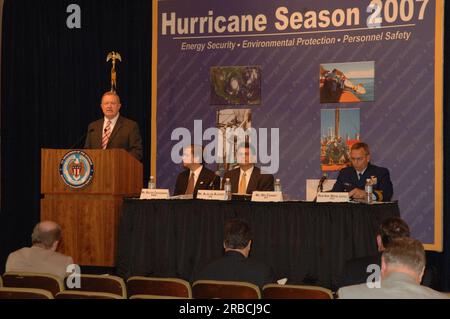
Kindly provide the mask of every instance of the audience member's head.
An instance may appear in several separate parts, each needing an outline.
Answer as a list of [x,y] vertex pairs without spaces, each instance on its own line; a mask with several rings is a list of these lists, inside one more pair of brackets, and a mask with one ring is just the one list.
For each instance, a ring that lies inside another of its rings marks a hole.
[[414,279],[419,285],[423,275],[426,262],[424,249],[422,243],[415,239],[407,237],[394,239],[384,251],[382,255],[382,259],[381,274],[383,279],[392,273],[403,273],[408,275]]
[[245,221],[238,219],[231,219],[226,222],[224,226],[224,242],[223,244],[226,252],[229,251],[238,251],[246,257],[248,257],[252,241],[251,238],[251,231],[249,225]]
[[377,237],[377,241],[378,251],[382,252],[382,251],[388,247],[393,240],[397,238],[410,237],[410,232],[409,227],[405,221],[398,217],[389,217],[384,220],[380,226]]
[[32,242],[33,246],[37,246],[42,248],[51,250],[56,251],[58,245],[61,238],[61,230],[60,226],[56,223],[51,221],[42,221],[35,226],[33,230],[32,236]]

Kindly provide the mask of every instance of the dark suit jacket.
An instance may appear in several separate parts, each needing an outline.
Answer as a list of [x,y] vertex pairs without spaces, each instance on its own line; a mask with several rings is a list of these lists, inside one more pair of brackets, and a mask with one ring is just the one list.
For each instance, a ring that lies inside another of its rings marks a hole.
[[[220,177],[218,176],[212,171],[203,166],[198,178],[196,184],[194,188],[194,199],[199,189],[205,190],[203,189],[213,189],[220,190]],[[178,175],[176,182],[174,193],[174,196],[182,194],[185,194],[189,179],[190,175],[190,170],[186,169]]]
[[348,192],[355,188],[358,188],[364,190],[365,184],[366,179],[376,175],[377,179],[377,184],[373,186],[373,190],[378,202],[379,201],[390,201],[392,197],[393,193],[393,187],[390,178],[389,170],[385,168],[376,166],[369,163],[361,179],[359,181],[356,171],[353,167],[348,167],[344,168],[340,171],[335,184],[333,187],[332,192]]
[[[247,188],[246,193],[251,195],[255,191],[274,191],[274,179],[273,175],[269,174],[262,174],[260,168],[254,166]],[[223,180],[225,181],[226,178],[230,178],[230,180],[232,187],[232,193],[237,193],[239,187],[240,167],[232,170],[225,173]]]
[[[371,264],[375,264],[381,266],[381,255],[383,254],[379,252],[375,255],[352,259],[346,262],[340,284],[338,285],[341,287],[355,285],[365,283],[370,273],[367,272],[367,266]],[[435,288],[436,286],[434,270],[431,266],[426,266],[425,269],[421,284],[428,287]]]
[[[143,152],[142,141],[138,125],[136,122],[119,115],[119,117],[110,136],[107,149],[122,148],[126,150],[141,162]],[[103,128],[104,118],[102,118],[89,124],[88,131],[85,143],[84,148],[89,149],[101,149],[102,138],[103,132],[102,133]]]
[[202,270],[194,275],[193,281],[200,280],[212,280],[235,281],[240,281],[252,283],[262,288],[265,284],[274,283],[274,277],[272,269],[268,266],[262,263],[256,261],[251,258],[246,258],[240,253],[236,251],[227,251],[224,256],[210,263]]

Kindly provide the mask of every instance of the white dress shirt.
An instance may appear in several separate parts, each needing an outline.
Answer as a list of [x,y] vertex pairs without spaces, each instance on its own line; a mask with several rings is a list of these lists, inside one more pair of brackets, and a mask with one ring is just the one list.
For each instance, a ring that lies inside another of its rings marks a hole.
[[118,119],[120,115],[120,113],[118,113],[113,119],[109,119],[105,117],[104,118],[103,128],[102,133],[102,137],[105,132],[105,129],[107,125],[108,120],[109,121],[111,121],[110,129],[110,133],[112,133],[115,125],[116,124]]

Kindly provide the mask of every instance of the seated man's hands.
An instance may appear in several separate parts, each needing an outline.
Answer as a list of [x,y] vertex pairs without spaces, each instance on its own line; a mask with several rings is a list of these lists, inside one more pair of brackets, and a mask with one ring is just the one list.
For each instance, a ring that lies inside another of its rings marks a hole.
[[358,188],[355,188],[349,192],[349,197],[355,199],[365,199],[366,194],[365,191]]

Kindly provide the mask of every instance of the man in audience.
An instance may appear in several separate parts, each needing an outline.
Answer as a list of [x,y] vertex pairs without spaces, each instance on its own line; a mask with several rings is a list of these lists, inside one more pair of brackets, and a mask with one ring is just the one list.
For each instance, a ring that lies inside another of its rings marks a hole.
[[65,278],[67,266],[73,263],[72,257],[61,254],[56,251],[61,238],[61,229],[59,225],[51,221],[44,221],[35,225],[32,235],[32,247],[26,247],[11,253],[8,257],[6,264],[6,272],[28,272],[52,274],[58,276],[62,279]]
[[403,298],[412,299],[422,299],[426,298],[441,299],[449,298],[441,293],[430,288],[420,285],[425,266],[425,252],[422,243],[412,238],[405,237],[394,239],[383,252],[382,256],[381,275],[381,281],[378,286],[374,283],[369,284],[369,283],[344,287],[338,290],[338,296],[342,299],[399,299]]
[[[360,284],[365,282],[370,274],[367,270],[368,265],[376,265],[381,266],[381,257],[382,253],[390,244],[396,238],[410,237],[410,231],[409,227],[405,221],[398,217],[389,217],[384,220],[380,226],[376,239],[378,249],[378,253],[374,255],[351,259],[345,265],[342,278],[342,282],[340,283],[340,287]],[[427,267],[426,265],[424,274],[421,284],[426,286],[431,287],[433,283],[433,274],[432,267]]]
[[356,143],[352,145],[350,153],[350,158],[352,166],[344,168],[340,171],[335,184],[333,187],[332,192],[348,192],[350,198],[357,199],[365,199],[365,188],[366,180],[370,179],[373,186],[373,199],[377,201],[390,201],[393,194],[393,187],[390,178],[389,170],[386,168],[377,166],[370,163],[371,156],[369,146],[365,143]]
[[262,174],[260,169],[254,165],[255,161],[255,152],[248,142],[239,146],[237,150],[237,160],[239,164],[239,168],[234,169],[225,173],[224,180],[229,177],[232,187],[232,193],[247,194],[251,194],[255,191],[274,191],[274,177],[270,174]]
[[192,194],[195,198],[199,189],[220,189],[220,177],[203,165],[203,148],[199,145],[189,145],[183,149],[183,155],[182,159],[185,170],[178,175],[177,178],[174,191],[174,196],[184,194],[188,195]]
[[209,264],[200,272],[194,276],[194,280],[212,280],[235,281],[240,281],[252,283],[262,288],[266,284],[274,282],[274,276],[271,268],[266,265],[248,258],[252,243],[250,227],[246,222],[238,219],[233,219],[226,222],[224,228],[224,240],[223,244],[225,251],[225,255],[219,259],[214,261]]

